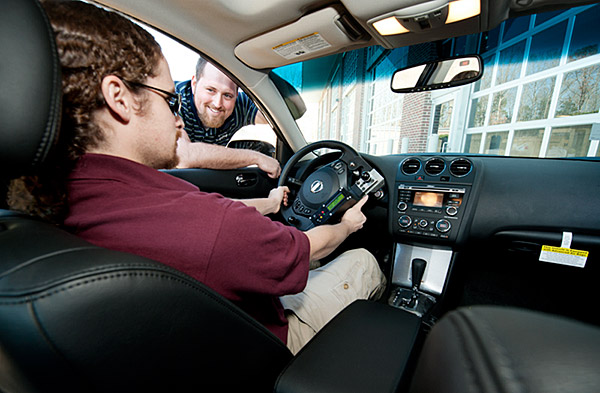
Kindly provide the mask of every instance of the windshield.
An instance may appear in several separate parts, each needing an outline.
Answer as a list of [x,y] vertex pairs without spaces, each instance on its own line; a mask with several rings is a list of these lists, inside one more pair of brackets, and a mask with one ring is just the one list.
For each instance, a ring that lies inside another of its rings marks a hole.
[[[279,68],[274,71],[297,88],[306,103],[307,111],[297,122],[308,142],[330,139],[346,142],[361,152],[377,155],[428,152],[478,154],[529,157],[600,157],[600,51],[600,6],[586,6],[507,20],[490,32],[389,50],[375,46]],[[479,53],[484,61],[484,76],[475,83],[455,88],[409,94],[393,93],[390,87],[392,73],[397,69],[436,59]]]

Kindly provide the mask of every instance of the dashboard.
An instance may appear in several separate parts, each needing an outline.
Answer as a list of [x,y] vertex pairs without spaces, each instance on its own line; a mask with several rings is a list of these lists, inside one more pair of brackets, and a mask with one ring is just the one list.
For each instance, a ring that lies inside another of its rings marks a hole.
[[[505,304],[561,314],[600,325],[600,315],[590,311],[592,299],[597,299],[597,284],[600,274],[600,161],[592,159],[545,159],[455,154],[404,154],[381,156],[360,155],[383,176],[385,185],[379,197],[371,198],[363,209],[367,219],[364,229],[352,235],[345,247],[366,247],[376,256],[388,278],[392,289],[413,287],[412,265],[416,258],[427,262],[420,290],[435,297],[437,306],[444,310],[462,305],[483,304]],[[274,182],[257,168],[250,167],[236,170],[220,171],[202,169],[172,170],[167,172],[196,184],[203,190],[217,192],[236,198],[267,195]],[[540,254],[543,246],[560,247],[568,234],[572,249],[585,251],[589,255],[585,266],[576,267],[540,261]],[[298,162],[297,174],[337,160],[337,155],[324,155],[314,159]]]
[[444,155],[391,155],[387,156],[368,156],[368,160],[385,176],[388,195],[388,230],[396,241],[446,245],[451,247],[465,245],[471,241],[484,239],[508,231],[529,231],[560,234],[564,231],[570,231],[583,242],[600,244],[600,163],[594,160],[544,159],[484,156]]
[[[366,158],[385,177],[387,196],[379,200],[380,207],[386,211],[387,232],[393,243],[389,269],[390,282],[394,291],[389,304],[395,304],[414,287],[412,265],[417,258],[427,262],[420,289],[435,298],[442,309],[478,304],[500,304],[522,307],[559,314],[600,325],[600,316],[592,311],[597,294],[597,282],[600,276],[600,161],[592,159],[547,159],[445,154],[367,156]],[[544,261],[541,255],[546,247],[563,248],[567,238],[569,243],[566,248],[587,255],[585,264],[575,265],[558,260]]]

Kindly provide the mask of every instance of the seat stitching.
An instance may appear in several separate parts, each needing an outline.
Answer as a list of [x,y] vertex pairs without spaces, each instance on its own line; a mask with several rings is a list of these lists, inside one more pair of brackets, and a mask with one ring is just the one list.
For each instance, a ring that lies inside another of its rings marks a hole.
[[166,274],[151,273],[147,272],[142,273],[136,272],[129,272],[125,273],[116,273],[90,279],[85,279],[79,282],[38,295],[28,296],[21,300],[11,301],[0,301],[0,305],[15,305],[26,304],[36,300],[40,300],[71,289],[101,281],[130,276],[143,276],[169,279],[184,285],[195,291],[203,294],[226,308],[233,313],[237,318],[241,319],[244,323],[255,327],[259,327],[264,333],[268,332],[265,336],[279,345],[285,347],[281,341],[263,326],[242,311],[234,307],[229,303],[224,301],[221,297],[214,294],[202,287],[178,277],[174,277],[170,275]]
[[98,249],[98,247],[90,246],[86,247],[80,247],[61,250],[56,251],[39,256],[28,260],[15,266],[15,267],[11,268],[0,274],[0,279],[8,275],[25,267],[47,258],[50,258],[58,255],[65,254],[71,252],[84,250],[91,249]]

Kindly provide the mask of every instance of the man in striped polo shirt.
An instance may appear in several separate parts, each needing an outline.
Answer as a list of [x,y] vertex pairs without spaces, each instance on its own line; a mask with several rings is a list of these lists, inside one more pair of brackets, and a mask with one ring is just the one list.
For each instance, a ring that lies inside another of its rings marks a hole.
[[266,120],[253,102],[244,92],[238,91],[237,85],[226,75],[213,65],[200,56],[196,68],[196,72],[191,80],[176,83],[176,90],[182,97],[182,104],[181,115],[184,122],[187,135],[183,135],[179,142],[178,153],[180,160],[180,167],[198,167],[214,169],[233,169],[252,165],[256,165],[274,179],[278,177],[281,169],[279,163],[271,157],[255,151],[242,149],[234,149],[225,147],[235,132],[244,126],[251,124],[267,124]]

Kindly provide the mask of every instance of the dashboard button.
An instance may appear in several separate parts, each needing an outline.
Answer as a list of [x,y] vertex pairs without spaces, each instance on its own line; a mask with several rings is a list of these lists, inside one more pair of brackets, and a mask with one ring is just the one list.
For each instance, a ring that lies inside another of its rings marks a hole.
[[402,215],[398,220],[398,224],[403,228],[408,228],[412,224],[412,220],[410,216],[404,215]]
[[404,211],[406,210],[408,206],[407,203],[401,201],[401,202],[398,203],[397,207],[399,211]]
[[451,224],[448,220],[444,219],[441,219],[436,222],[436,228],[439,232],[444,233],[448,232],[451,228]]
[[448,206],[446,209],[446,213],[451,216],[455,216],[458,212],[458,210],[456,206]]

